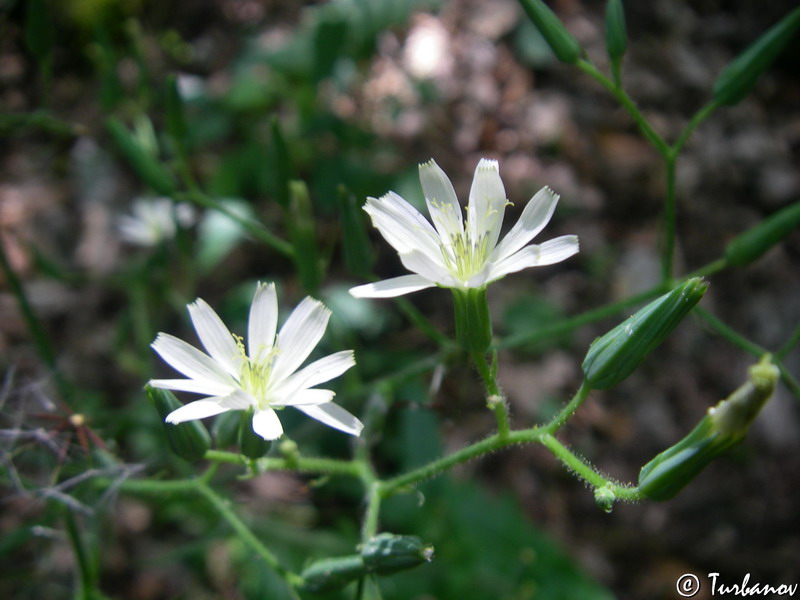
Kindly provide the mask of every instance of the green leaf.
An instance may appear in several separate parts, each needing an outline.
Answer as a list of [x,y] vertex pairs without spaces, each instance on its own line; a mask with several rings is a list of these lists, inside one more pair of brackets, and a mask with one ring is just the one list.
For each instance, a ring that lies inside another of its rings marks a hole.
[[289,235],[294,251],[293,255],[298,274],[305,290],[310,294],[316,296],[322,279],[320,254],[317,243],[313,211],[307,187],[303,181],[291,181],[289,185],[290,199],[288,214],[288,223]]
[[564,63],[573,64],[578,61],[582,53],[582,49],[579,43],[564,26],[559,19],[547,6],[542,0],[520,0],[523,7],[529,17],[537,27],[558,59]]
[[286,207],[289,205],[289,183],[292,177],[292,164],[288,146],[279,121],[277,118],[273,118],[270,123],[273,146],[275,155],[274,159],[273,168],[277,182],[277,188],[276,199],[281,206]]
[[165,104],[166,108],[166,121],[167,129],[174,140],[182,149],[186,144],[188,130],[184,110],[183,101],[180,95],[176,75],[171,75],[167,77],[166,86]]
[[345,263],[351,273],[362,278],[368,278],[375,260],[375,255],[369,240],[363,211],[355,197],[341,185],[338,190],[338,206],[342,229],[342,243]]
[[733,105],[739,102],[751,89],[759,77],[774,61],[791,39],[800,26],[800,8],[799,6],[764,34],[726,67],[719,76],[713,87],[713,100],[719,104],[728,105]]

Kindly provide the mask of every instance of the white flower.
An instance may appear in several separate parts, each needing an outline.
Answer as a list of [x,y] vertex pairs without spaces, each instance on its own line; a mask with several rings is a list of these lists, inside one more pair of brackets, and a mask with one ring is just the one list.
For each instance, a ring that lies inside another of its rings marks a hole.
[[359,435],[363,427],[362,423],[350,413],[333,402],[334,391],[312,387],[341,375],[355,364],[352,350],[342,351],[317,360],[297,371],[324,335],[331,312],[317,300],[307,297],[297,306],[276,336],[278,309],[274,284],[258,284],[249,314],[247,348],[240,337],[234,337],[211,307],[200,298],[188,306],[194,328],[208,354],[169,334],[159,333],[152,346],[163,359],[188,378],[151,380],[150,386],[207,395],[168,414],[166,422],[176,423],[213,416],[230,410],[253,410],[253,430],[266,440],[278,439],[284,431],[276,411],[290,405],[324,424],[352,435]]
[[120,234],[123,239],[130,243],[142,246],[154,246],[163,241],[174,238],[178,224],[186,228],[194,222],[194,209],[186,203],[174,204],[169,198],[140,198],[135,201],[131,210],[132,215],[124,215],[119,218],[117,223]]
[[435,286],[459,289],[480,289],[509,274],[530,267],[558,263],[577,253],[579,248],[577,235],[565,235],[540,244],[526,246],[548,223],[555,209],[559,196],[546,187],[541,190],[527,203],[518,221],[498,244],[507,200],[497,161],[481,159],[476,169],[470,192],[465,227],[461,209],[452,184],[440,167],[432,160],[419,166],[420,179],[433,226],[413,207],[396,193],[391,192],[380,198],[368,198],[364,208],[381,234],[398,252],[404,266],[415,273],[352,288],[349,292],[356,297],[393,297]]

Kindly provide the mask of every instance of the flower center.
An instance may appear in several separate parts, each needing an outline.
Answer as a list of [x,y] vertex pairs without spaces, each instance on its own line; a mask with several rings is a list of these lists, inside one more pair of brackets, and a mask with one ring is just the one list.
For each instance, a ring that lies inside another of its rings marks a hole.
[[484,232],[477,236],[474,240],[468,231],[450,237],[450,244],[442,244],[440,247],[445,265],[451,273],[460,280],[466,282],[483,268],[490,250],[488,233]]
[[240,367],[239,382],[243,390],[252,396],[256,401],[259,409],[266,409],[270,403],[270,378],[274,358],[277,354],[277,349],[263,347],[258,349],[254,356],[248,356],[242,338],[234,335],[240,354],[241,365]]
[[[459,232],[448,235],[448,243],[442,243],[440,249],[445,265],[452,275],[466,283],[483,268],[494,246],[494,241],[491,237],[491,233],[495,230],[496,221],[502,218],[504,212],[497,209],[492,202],[487,202],[484,214],[476,215],[467,208],[466,227],[456,226],[447,229],[451,232]],[[453,207],[443,212],[447,217],[448,221],[456,222],[455,217],[452,213]]]

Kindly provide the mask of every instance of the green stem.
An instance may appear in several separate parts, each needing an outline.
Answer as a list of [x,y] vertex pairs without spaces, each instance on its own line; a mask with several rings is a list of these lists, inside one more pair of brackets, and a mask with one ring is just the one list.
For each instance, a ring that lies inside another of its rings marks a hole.
[[302,578],[282,566],[278,560],[258,539],[251,531],[230,508],[226,502],[204,482],[194,479],[194,487],[216,510],[228,523],[240,538],[244,542],[289,584],[292,589],[302,584]]
[[762,347],[752,342],[734,330],[718,318],[702,307],[698,306],[693,309],[703,320],[723,337],[733,344],[745,351],[759,358],[768,351]]
[[57,368],[57,358],[49,339],[41,322],[35,312],[21,281],[12,266],[5,253],[4,246],[0,238],[0,267],[8,285],[16,300],[23,318],[36,346],[39,355],[52,372],[56,384],[63,399],[70,405],[73,397],[73,388],[63,377]]
[[630,306],[635,305],[658,296],[667,289],[664,285],[659,284],[650,289],[630,297],[583,313],[574,317],[563,320],[552,325],[543,327],[531,332],[525,332],[508,336],[494,347],[498,349],[511,348],[542,339],[559,335],[576,329],[584,325],[610,317]]
[[798,325],[790,336],[786,343],[782,345],[780,349],[774,354],[777,359],[783,359],[797,344],[800,340],[800,325]]
[[695,277],[706,277],[721,271],[728,267],[727,262],[724,258],[720,258],[709,263],[686,275],[684,279]]
[[407,318],[417,327],[431,339],[437,343],[443,349],[454,347],[453,341],[437,330],[415,306],[405,298],[399,297],[394,299],[394,301]]
[[562,463],[595,488],[610,487],[617,499],[626,500],[640,500],[641,495],[637,487],[621,485],[611,481],[596,471],[586,462],[577,456],[552,435],[543,433],[538,440],[553,453]]
[[505,440],[501,440],[498,434],[496,434],[456,451],[451,454],[432,461],[427,464],[406,473],[384,481],[380,489],[382,497],[386,498],[397,492],[440,474],[455,466],[487,453],[494,451],[512,442],[513,436],[513,431]]
[[292,591],[293,598],[299,598],[293,590],[303,582],[300,576],[283,567],[275,556],[265,547],[221,497],[207,484],[218,466],[212,465],[203,475],[195,479],[191,479],[164,481],[148,479],[140,480],[125,480],[121,485],[121,489],[128,493],[161,496],[177,493],[191,494],[196,493],[204,497],[242,540],[246,544],[285,580]]
[[291,257],[295,254],[292,245],[272,233],[261,223],[238,214],[217,200],[199,191],[191,191],[174,194],[175,200],[192,202],[206,208],[218,211],[239,224],[252,236],[287,257]]
[[660,134],[658,134],[644,117],[636,105],[623,89],[605,76],[591,63],[583,59],[579,59],[575,66],[594,79],[609,91],[627,111],[633,119],[644,136],[651,144],[662,156],[666,157],[671,150]]
[[676,194],[675,189],[676,167],[676,156],[671,153],[665,157],[666,177],[666,191],[663,220],[663,248],[661,260],[661,283],[667,286],[672,282],[676,231]]
[[[259,458],[254,461],[259,471],[295,471],[301,473],[339,475],[359,478],[363,476],[363,462],[353,460],[349,461],[334,459],[301,456],[289,459],[272,457]],[[208,450],[205,455],[206,460],[222,463],[246,464],[250,461],[238,453],[216,450]]]
[[484,384],[487,394],[487,406],[492,409],[495,414],[500,438],[504,438],[508,436],[510,430],[508,408],[505,396],[502,393],[497,382],[495,370],[488,364],[485,354],[478,352],[472,352],[472,358]]
[[85,547],[74,515],[71,510],[65,509],[64,513],[68,538],[72,547],[75,557],[75,561],[78,567],[79,575],[78,591],[75,596],[81,600],[89,600],[95,595],[96,587],[96,576],[95,571],[91,564]]
[[566,422],[578,409],[590,394],[591,388],[584,379],[578,391],[573,397],[568,404],[563,407],[561,411],[554,416],[549,422],[541,427],[541,430],[548,434],[552,434],[562,427]]
[[381,502],[383,498],[382,493],[382,487],[380,481],[373,481],[368,489],[367,500],[367,505],[362,526],[361,537],[362,543],[366,542],[375,536],[378,531],[378,524]]
[[671,149],[671,153],[677,156],[696,128],[720,106],[716,101],[712,101],[699,110],[692,118],[673,145]]

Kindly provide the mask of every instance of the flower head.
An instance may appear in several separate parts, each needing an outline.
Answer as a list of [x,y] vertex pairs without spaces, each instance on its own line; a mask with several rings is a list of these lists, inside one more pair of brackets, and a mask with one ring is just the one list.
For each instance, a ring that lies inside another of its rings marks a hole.
[[159,333],[151,347],[171,366],[185,375],[188,379],[157,379],[149,382],[154,387],[207,395],[168,414],[166,422],[176,423],[208,417],[232,410],[253,410],[253,430],[264,439],[272,440],[282,436],[283,428],[276,411],[290,405],[324,424],[352,435],[359,435],[363,425],[357,418],[333,402],[334,391],[312,387],[341,375],[355,364],[352,350],[342,351],[317,360],[298,370],[320,340],[327,326],[330,311],[315,299],[307,297],[295,309],[277,334],[278,307],[274,284],[258,284],[249,315],[247,344],[239,337],[233,336],[212,308],[200,298],[188,306],[194,328],[208,354],[169,334]]
[[118,221],[118,229],[122,238],[130,243],[142,246],[154,246],[166,240],[174,238],[177,231],[177,226],[188,227],[194,222],[194,209],[186,203],[174,204],[169,198],[140,198],[135,201],[131,210],[132,215],[122,215]]
[[525,207],[518,221],[498,244],[505,210],[508,204],[497,161],[481,159],[476,169],[471,187],[465,222],[452,184],[440,167],[432,160],[420,165],[420,180],[433,225],[399,195],[392,191],[380,198],[369,198],[364,208],[381,234],[398,252],[403,265],[415,273],[352,288],[349,292],[356,297],[393,297],[434,286],[458,289],[481,289],[506,275],[529,267],[553,264],[562,261],[578,252],[578,238],[573,235],[562,236],[537,245],[526,246],[549,222],[559,197],[546,187],[539,191]]

